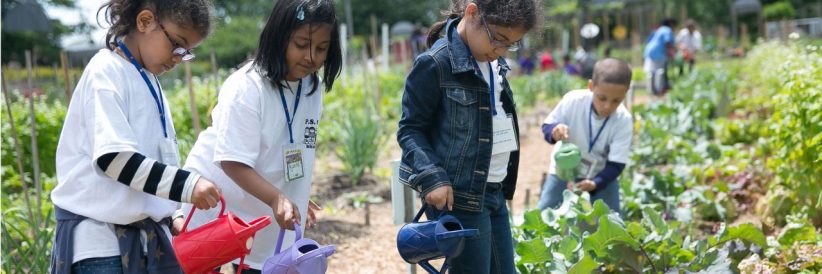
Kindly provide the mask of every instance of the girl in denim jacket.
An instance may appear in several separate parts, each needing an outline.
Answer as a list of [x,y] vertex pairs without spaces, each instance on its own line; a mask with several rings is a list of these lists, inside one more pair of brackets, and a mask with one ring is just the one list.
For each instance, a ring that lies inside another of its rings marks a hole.
[[418,56],[407,79],[402,101],[403,114],[399,122],[398,141],[402,149],[400,181],[419,191],[426,204],[430,205],[426,211],[427,217],[432,220],[444,212],[456,217],[466,228],[479,229],[479,236],[467,240],[462,254],[450,260],[452,273],[515,273],[513,258],[513,246],[508,211],[504,200],[513,198],[519,161],[517,119],[511,90],[505,75],[510,70],[504,59],[507,51],[518,51],[522,37],[537,24],[540,6],[537,0],[453,0],[447,19],[432,26],[428,41],[430,49]]

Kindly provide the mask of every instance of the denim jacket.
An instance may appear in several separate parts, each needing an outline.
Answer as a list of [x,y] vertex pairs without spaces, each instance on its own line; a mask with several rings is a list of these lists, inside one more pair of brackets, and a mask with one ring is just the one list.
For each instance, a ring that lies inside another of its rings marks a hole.
[[[402,116],[399,122],[398,140],[402,153],[399,175],[399,181],[420,192],[423,198],[429,192],[441,186],[450,185],[454,191],[454,208],[478,212],[482,210],[493,143],[493,126],[490,98],[490,88],[482,76],[467,46],[459,36],[456,27],[460,19],[450,19],[444,29],[446,35],[438,40],[431,48],[417,57],[411,71],[407,77],[402,102]],[[504,59],[500,58],[498,62],[501,67],[500,72],[503,76],[503,88],[500,99],[506,114],[512,116],[518,145],[519,141],[518,124],[512,92],[505,75],[510,69]],[[519,151],[512,151],[508,162],[507,175],[502,182],[505,199],[512,199],[516,184],[519,159]]]

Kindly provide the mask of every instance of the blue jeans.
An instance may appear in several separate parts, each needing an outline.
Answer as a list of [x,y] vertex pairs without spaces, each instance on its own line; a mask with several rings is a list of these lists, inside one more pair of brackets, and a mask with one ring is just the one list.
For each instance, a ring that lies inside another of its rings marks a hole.
[[[465,229],[479,229],[479,235],[473,238],[466,239],[463,251],[459,256],[451,259],[449,273],[515,273],[512,236],[509,220],[509,213],[500,184],[488,184],[485,194],[483,207],[481,212],[473,212],[461,210],[455,207],[453,211],[445,213],[456,217],[461,223]],[[430,205],[426,211],[426,217],[433,218],[439,217],[440,212]]]
[[[557,208],[563,203],[563,192],[567,187],[567,182],[560,179],[555,174],[551,174],[546,180],[537,206],[541,211],[547,208]],[[618,180],[614,180],[614,181],[607,183],[604,189],[596,189],[591,196],[591,202],[595,202],[597,200],[601,200],[612,210],[622,215],[620,207],[619,184]]]
[[72,264],[71,271],[76,274],[100,274],[123,273],[122,261],[120,256],[109,257],[93,258],[85,259],[78,262]]

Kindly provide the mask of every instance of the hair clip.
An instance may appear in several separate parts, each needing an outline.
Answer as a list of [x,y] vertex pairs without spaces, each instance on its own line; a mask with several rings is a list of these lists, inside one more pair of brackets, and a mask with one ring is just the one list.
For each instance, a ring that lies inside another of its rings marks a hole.
[[303,4],[305,3],[302,3],[298,6],[297,11],[297,19],[301,21],[305,19],[305,13],[303,8]]

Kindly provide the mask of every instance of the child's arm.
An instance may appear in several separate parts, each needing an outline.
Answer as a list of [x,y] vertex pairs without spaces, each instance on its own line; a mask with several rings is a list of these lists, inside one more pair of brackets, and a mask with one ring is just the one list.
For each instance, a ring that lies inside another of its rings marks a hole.
[[136,152],[117,152],[115,153],[108,153],[98,157],[95,163],[107,176],[136,190],[174,201],[194,204],[198,209],[206,209],[215,207],[219,201],[220,194],[218,188],[211,182],[197,174],[171,166],[166,165]]
[[271,207],[275,216],[275,219],[280,227],[292,230],[294,229],[294,223],[300,224],[301,217],[298,208],[284,193],[264,179],[251,167],[243,163],[231,161],[222,161],[221,166],[225,173],[239,186],[244,190]]
[[443,95],[439,85],[439,69],[434,59],[427,55],[421,55],[416,60],[411,71],[407,77],[402,100],[402,114],[397,135],[398,142],[404,153],[402,160],[403,164],[411,166],[413,181],[408,182],[411,187],[420,192],[421,196],[425,197],[427,203],[435,206],[439,209],[450,208],[453,202],[453,194],[451,190],[451,184],[438,156],[434,153],[431,145],[428,141],[428,134],[435,126]]
[[563,140],[569,139],[568,126],[562,122],[567,120],[565,118],[565,114],[568,109],[570,99],[567,97],[563,97],[557,105],[546,118],[542,126],[542,130],[544,135],[544,139],[550,144],[554,144],[558,141]]

